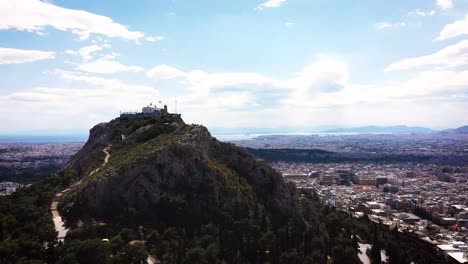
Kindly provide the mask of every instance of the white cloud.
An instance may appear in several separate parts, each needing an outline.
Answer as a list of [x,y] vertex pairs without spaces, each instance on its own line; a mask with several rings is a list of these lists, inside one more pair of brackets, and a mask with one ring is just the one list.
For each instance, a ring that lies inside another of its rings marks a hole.
[[148,36],[150,37],[146,37],[145,39],[150,42],[155,42],[164,40],[164,37],[162,36]]
[[173,67],[166,65],[159,65],[154,67],[147,71],[147,76],[151,78],[160,79],[172,79],[182,77],[186,77],[187,75],[186,73]]
[[458,94],[466,94],[468,91],[468,71],[429,70],[415,75],[406,80],[389,83],[384,83],[372,85],[359,85],[348,82],[343,83],[343,89],[331,92],[323,92],[319,91],[312,94],[297,91],[289,98],[282,102],[290,106],[300,106],[306,108],[349,107],[359,108],[364,104],[376,104],[375,108],[385,107],[399,101],[406,101],[412,104],[429,100],[438,99]]
[[436,40],[444,40],[457,37],[468,34],[468,15],[466,15],[464,19],[459,20],[445,26],[443,30],[440,33]]
[[85,59],[92,59],[92,55],[91,54],[98,51],[102,50],[103,48],[99,46],[95,45],[90,45],[92,46],[87,46],[82,48],[79,50],[79,54]]
[[112,47],[108,44],[105,44],[100,46],[96,45],[92,45],[83,47],[78,50],[79,51],[68,50],[64,51],[68,54],[73,55],[78,55],[82,57],[83,59],[88,60],[92,59],[93,58],[92,54],[98,51],[100,51],[106,48],[110,48]]
[[[5,96],[0,96],[0,113],[5,113],[5,118],[1,121],[14,126],[16,130],[31,130],[49,128],[72,129],[87,129],[101,122],[106,122],[119,115],[119,111],[138,111],[152,100],[157,100],[160,95],[159,91],[149,86],[144,86],[127,84],[115,79],[110,79],[87,76],[72,72],[57,71],[60,77],[71,81],[68,88],[60,87],[37,87],[22,91],[14,92]],[[18,118],[29,120],[20,124],[14,120]],[[11,108],[18,108],[13,115],[11,114]]]
[[[342,60],[322,56],[316,61],[289,78],[282,80],[265,76],[254,72],[223,72],[215,73],[199,70],[183,71],[167,65],[161,65],[153,68],[147,72],[148,76],[154,78],[161,90],[162,94],[150,86],[142,86],[127,84],[117,79],[96,77],[74,72],[57,71],[60,77],[72,81],[68,85],[76,88],[66,88],[40,87],[16,92],[0,98],[0,113],[8,113],[13,106],[19,111],[15,112],[15,117],[28,117],[32,120],[40,120],[40,124],[28,124],[28,130],[32,127],[64,127],[68,126],[89,127],[99,122],[107,121],[117,116],[119,110],[136,111],[143,105],[160,100],[167,102],[177,99],[179,103],[178,108],[187,122],[200,122],[209,126],[226,126],[239,127],[252,125],[256,127],[275,126],[283,125],[285,119],[291,127],[307,123],[316,125],[325,124],[392,124],[410,123],[416,125],[446,125],[450,122],[455,123],[465,117],[468,112],[468,103],[452,99],[458,96],[465,96],[468,91],[468,71],[443,70],[437,69],[418,73],[405,80],[370,84],[356,84],[351,81],[350,67]],[[168,99],[167,94],[180,86],[188,88]],[[15,124],[14,120],[3,118],[4,124]],[[435,99],[441,107],[433,107]]]
[[[281,95],[275,99],[269,98],[274,94],[291,94],[291,99],[287,102],[309,100],[319,92],[327,93],[339,90],[348,83],[349,75],[348,70],[346,65],[340,61],[324,58],[313,64],[306,67],[293,78],[286,80],[280,80],[262,75],[257,73],[245,72],[234,72],[210,73],[200,70],[194,70],[187,72],[165,65],[160,65],[153,68],[147,72],[147,76],[159,80],[178,79],[179,83],[188,88],[189,93],[179,100],[185,103],[203,102],[204,105],[208,101],[220,101],[213,99],[219,91],[223,91],[223,94],[227,93],[224,89],[242,94],[243,100],[238,101],[253,106],[258,105],[257,101],[271,100],[275,100],[275,103],[280,103],[280,99],[288,100]],[[255,92],[255,96],[251,95]]]
[[113,61],[100,59],[95,61],[87,63],[82,64],[77,67],[76,70],[88,72],[93,73],[107,74],[111,74],[119,72],[139,72],[143,70],[143,68],[138,66],[127,66],[120,63],[116,61]]
[[117,37],[132,40],[137,40],[145,36],[143,33],[136,31],[131,31],[125,26],[115,22],[111,18],[81,10],[68,9],[48,3],[37,0],[0,0],[0,30],[15,29],[22,31],[27,31],[41,34],[47,27],[51,27],[65,31],[70,31],[79,36],[80,40],[85,40],[92,34],[100,34],[109,37]]
[[61,78],[69,80],[79,81],[99,86],[106,87],[110,87],[118,89],[122,91],[127,91],[138,90],[141,92],[148,92],[154,95],[155,92],[158,96],[160,92],[156,90],[151,87],[147,86],[142,86],[132,85],[126,84],[116,79],[112,79],[99,77],[90,76],[75,72],[65,71],[60,71],[60,70],[56,72]]
[[[188,88],[187,92],[177,99],[191,111],[198,108],[225,111],[230,108],[263,109],[276,108],[280,109],[300,107],[307,109],[316,109],[334,107],[349,107],[353,106],[359,108],[361,104],[379,104],[388,105],[404,100],[416,101],[438,96],[442,93],[453,94],[466,93],[468,85],[468,71],[432,70],[419,73],[406,80],[385,83],[364,85],[351,82],[349,69],[346,63],[340,60],[324,57],[306,67],[291,78],[283,80],[268,77],[255,73],[246,72],[242,73],[231,72],[217,73],[210,73],[200,70],[194,70],[186,72],[166,65],[160,65],[147,72],[148,77],[167,81],[171,79]],[[231,104],[226,102],[230,98],[236,102]],[[442,52],[453,56],[457,55],[449,52]],[[271,95],[278,95],[274,99]],[[172,83],[171,87],[177,86]]]
[[197,100],[201,97],[209,95],[212,91],[219,88],[230,87],[234,89],[247,85],[256,86],[265,86],[282,87],[279,81],[266,77],[256,73],[240,72],[210,73],[200,70],[194,70],[187,72],[182,71],[173,67],[166,65],[158,65],[147,71],[147,76],[154,79],[159,80],[179,79],[179,82],[184,84],[191,93],[190,95],[185,98],[188,100]]
[[284,23],[285,27],[289,28],[293,28],[295,25],[295,23],[293,22],[288,22]]
[[387,22],[379,22],[374,24],[374,29],[378,30],[391,29],[395,29],[399,28],[406,27],[407,24],[404,22],[397,22],[393,23]]
[[451,97],[458,94],[466,94],[468,91],[468,71],[433,70],[429,70],[418,73],[407,80],[399,82],[372,88],[368,92],[370,97],[381,98],[383,102],[387,102],[397,100],[417,101],[427,99],[427,98],[440,100],[446,97]]
[[288,0],[269,0],[259,5],[256,9],[260,10],[266,8],[275,8],[279,7],[287,1]]
[[40,60],[51,59],[55,58],[55,52],[35,50],[26,50],[11,48],[0,48],[0,64],[18,64],[32,62]]
[[284,99],[282,102],[288,105],[298,105],[314,107],[321,107],[326,101],[318,103],[314,100],[324,94],[328,97],[334,97],[333,104],[339,104],[343,103],[335,95],[341,94],[346,87],[350,86],[349,77],[349,70],[346,64],[339,60],[330,59],[324,58],[306,67],[294,78],[286,81],[284,84],[293,90],[290,97]]
[[113,60],[122,54],[115,52],[111,52],[113,53],[107,54],[105,55],[100,58],[102,60]]
[[[213,95],[208,97],[201,98],[197,98],[197,100],[187,101],[183,102],[190,106],[190,105],[196,107],[200,109],[206,109],[210,110],[215,109],[219,110],[220,109],[239,109],[244,107],[247,105],[251,105],[255,104],[255,100],[253,96],[250,92],[226,92],[221,95]],[[196,103],[196,101],[204,103]]]
[[434,53],[424,56],[405,59],[401,61],[392,64],[385,69],[386,72],[411,69],[424,66],[431,65],[440,65],[448,67],[453,67],[468,64],[468,40],[462,40],[456,44],[449,46]]
[[408,15],[425,16],[432,16],[436,14],[436,11],[434,10],[427,11],[423,11],[419,9],[415,9],[415,10],[408,12]]
[[[349,84],[346,88],[340,91],[331,93],[318,93],[308,100],[291,100],[272,106],[261,105],[255,109],[247,103],[234,109],[212,108],[203,108],[203,104],[211,100],[204,100],[199,104],[180,103],[178,108],[186,121],[193,122],[201,122],[206,125],[214,127],[283,127],[287,119],[287,126],[305,126],[305,124],[322,125],[384,125],[405,123],[415,125],[444,126],[459,124],[460,120],[464,120],[468,112],[468,101],[453,100],[454,96],[466,94],[466,85],[468,81],[463,82],[459,80],[456,88],[451,84],[452,88],[444,87],[444,81],[440,78],[453,77],[461,78],[465,72],[449,76],[450,74],[437,79],[438,85],[426,90],[421,84],[429,82],[431,74],[429,72],[423,79],[419,79],[412,82],[407,81],[390,86]],[[417,91],[412,91],[414,84],[421,90]],[[253,101],[258,103],[258,98],[253,97]],[[213,101],[216,97],[208,97]],[[464,82],[465,86],[459,86]],[[439,107],[433,107],[435,103]],[[446,95],[442,93],[449,91]]]
[[453,3],[452,0],[436,0],[437,4],[440,8],[444,10],[449,9],[453,7]]

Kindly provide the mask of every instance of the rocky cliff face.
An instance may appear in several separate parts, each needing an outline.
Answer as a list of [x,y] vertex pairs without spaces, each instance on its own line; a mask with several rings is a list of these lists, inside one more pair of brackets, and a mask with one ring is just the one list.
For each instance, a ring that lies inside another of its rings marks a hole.
[[[62,211],[73,218],[73,212],[108,221],[118,221],[130,218],[134,221],[157,225],[172,225],[174,221],[197,225],[220,221],[227,214],[236,219],[250,218],[274,226],[281,226],[298,213],[294,188],[284,182],[281,175],[264,162],[255,160],[253,156],[241,148],[231,144],[221,142],[212,137],[205,127],[197,125],[187,125],[179,118],[134,117],[136,118],[118,118],[110,122],[97,125],[90,131],[90,138],[82,150],[73,157],[68,166],[79,172],[81,179],[62,200]],[[110,155],[105,164],[106,150]]]

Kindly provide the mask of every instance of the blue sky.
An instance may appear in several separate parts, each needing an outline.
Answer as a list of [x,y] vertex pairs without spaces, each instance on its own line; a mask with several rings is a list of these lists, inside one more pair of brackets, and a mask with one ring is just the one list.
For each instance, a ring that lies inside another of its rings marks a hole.
[[3,133],[44,130],[85,130],[97,123],[110,120],[123,111],[138,110],[144,105],[162,100],[173,110],[176,99],[179,111],[187,122],[204,124],[210,127],[282,127],[386,125],[406,124],[440,128],[455,127],[468,124],[468,0],[396,0],[392,1],[356,0],[310,0],[210,1],[154,0],[136,1],[0,0],[0,120]]

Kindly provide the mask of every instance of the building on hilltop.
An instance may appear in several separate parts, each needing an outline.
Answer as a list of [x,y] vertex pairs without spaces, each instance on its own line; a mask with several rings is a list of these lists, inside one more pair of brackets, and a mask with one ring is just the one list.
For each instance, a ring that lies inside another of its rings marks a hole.
[[[146,106],[142,108],[142,113],[145,114],[157,114],[162,113],[160,112],[164,109],[159,108],[155,105],[153,106],[151,102],[149,106]],[[167,111],[167,107],[165,105],[165,107]]]
[[150,105],[143,107],[141,112],[125,112],[120,114],[121,117],[129,117],[146,116],[150,116],[173,117],[173,118],[182,116],[179,114],[173,114],[168,112],[167,104],[162,107],[164,108],[159,108],[151,103],[150,104]]

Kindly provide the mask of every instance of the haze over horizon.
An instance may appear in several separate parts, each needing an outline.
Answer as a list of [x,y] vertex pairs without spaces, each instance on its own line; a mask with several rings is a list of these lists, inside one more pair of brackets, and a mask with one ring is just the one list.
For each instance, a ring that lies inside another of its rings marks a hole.
[[248,127],[313,127],[329,125],[348,127],[375,125],[398,125],[421,126],[439,129],[459,127],[468,123],[468,0],[395,1],[308,1],[304,0],[208,1],[77,1],[0,0],[0,118],[3,134],[21,131],[87,130],[97,123],[109,121],[123,111],[135,111],[150,103],[164,102],[174,112],[174,100],[178,102],[177,110],[187,122],[204,124],[209,127],[243,128]]

